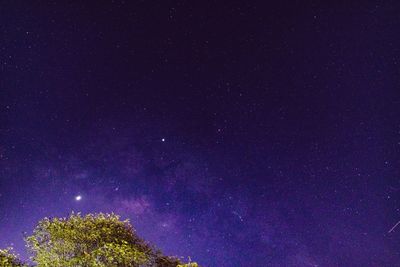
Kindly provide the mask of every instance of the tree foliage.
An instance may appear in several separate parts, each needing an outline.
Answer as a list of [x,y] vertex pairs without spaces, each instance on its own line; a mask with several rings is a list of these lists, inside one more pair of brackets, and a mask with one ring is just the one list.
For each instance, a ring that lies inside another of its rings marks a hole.
[[0,266],[3,267],[21,267],[25,266],[25,265],[21,263],[17,256],[13,251],[12,248],[8,248],[6,249],[0,249]]
[[[182,264],[179,260],[173,257],[164,256],[162,253],[139,238],[128,220],[122,221],[116,214],[89,214],[85,216],[73,213],[68,218],[45,218],[39,222],[32,235],[26,238],[27,245],[28,249],[31,254],[31,260],[39,267],[134,267],[138,266],[181,267],[199,267],[194,263]],[[12,266],[24,266],[22,265],[9,265]]]

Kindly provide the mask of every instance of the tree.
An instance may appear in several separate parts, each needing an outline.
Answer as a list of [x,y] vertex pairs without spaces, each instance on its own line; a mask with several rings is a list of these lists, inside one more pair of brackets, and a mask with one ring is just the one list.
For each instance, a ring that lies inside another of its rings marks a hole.
[[177,259],[173,257],[164,256],[161,252],[155,249],[138,237],[128,220],[122,221],[116,214],[90,214],[83,216],[79,214],[72,214],[67,218],[45,218],[39,222],[32,235],[26,238],[27,246],[32,256],[31,260],[36,263],[38,267],[112,267],[125,267],[148,266],[171,267],[183,266],[188,267],[197,267],[192,263],[184,265]]
[[5,249],[0,249],[0,266],[3,267],[20,267],[27,266],[20,262],[17,256],[13,251],[12,248],[9,248]]

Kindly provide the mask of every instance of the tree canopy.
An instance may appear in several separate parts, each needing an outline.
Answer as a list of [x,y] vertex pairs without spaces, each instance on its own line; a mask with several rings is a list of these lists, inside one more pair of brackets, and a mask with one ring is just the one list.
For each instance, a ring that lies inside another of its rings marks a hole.
[[8,248],[6,249],[0,249],[0,266],[3,267],[20,267],[24,266],[15,254],[12,249],[13,248]]
[[[83,216],[79,213],[73,214],[65,218],[45,218],[39,222],[34,230],[32,235],[26,238],[27,247],[31,256],[31,261],[38,267],[143,267],[149,266],[170,267],[197,267],[197,263],[191,263],[183,264],[177,258],[165,256],[158,250],[148,244],[136,234],[134,229],[128,220],[122,221],[119,216],[112,214],[90,214]],[[7,267],[28,266],[22,264],[11,250],[7,249],[5,250],[0,250],[0,267]]]

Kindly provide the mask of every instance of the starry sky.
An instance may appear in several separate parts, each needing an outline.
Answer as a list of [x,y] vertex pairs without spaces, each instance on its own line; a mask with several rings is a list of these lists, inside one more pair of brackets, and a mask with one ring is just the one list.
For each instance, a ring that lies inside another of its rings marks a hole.
[[67,216],[71,211],[90,212],[115,212],[131,220],[140,235],[168,254],[191,258],[207,266],[400,266],[400,229],[391,229],[400,219],[400,34],[400,4],[395,1],[291,1],[114,1],[1,1],[0,13],[0,247],[11,245],[25,258],[23,232],[30,233],[38,220],[46,216]]

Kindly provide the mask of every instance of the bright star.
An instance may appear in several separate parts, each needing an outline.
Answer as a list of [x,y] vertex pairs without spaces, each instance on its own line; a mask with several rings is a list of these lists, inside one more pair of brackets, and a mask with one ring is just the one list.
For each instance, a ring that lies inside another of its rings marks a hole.
[[162,138],[161,141],[164,142],[165,142],[165,138]]
[[82,196],[81,195],[77,195],[75,198],[76,201],[80,201],[82,198]]

